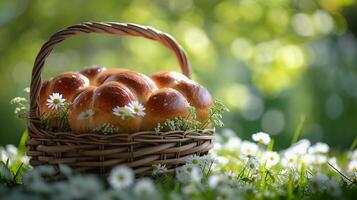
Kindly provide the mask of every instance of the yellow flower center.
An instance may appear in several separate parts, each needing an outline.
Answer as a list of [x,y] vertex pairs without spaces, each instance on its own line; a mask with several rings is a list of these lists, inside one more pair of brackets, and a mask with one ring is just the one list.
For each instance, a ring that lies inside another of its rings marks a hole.
[[122,175],[120,175],[117,177],[118,181],[124,181],[125,179],[126,178]]
[[53,102],[53,104],[59,104],[60,103],[59,99],[54,99]]
[[187,170],[188,172],[192,172],[192,168],[190,167],[188,167]]

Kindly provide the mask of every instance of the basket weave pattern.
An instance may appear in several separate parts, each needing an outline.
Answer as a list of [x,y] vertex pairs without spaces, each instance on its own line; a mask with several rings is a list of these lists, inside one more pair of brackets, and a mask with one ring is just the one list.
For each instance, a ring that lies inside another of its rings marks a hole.
[[41,85],[41,73],[46,59],[56,45],[72,35],[77,35],[87,33],[104,33],[116,35],[125,35],[142,37],[159,42],[170,50],[175,55],[183,73],[189,78],[190,72],[190,67],[186,54],[180,45],[169,35],[153,28],[134,24],[110,23],[82,23],[84,24],[75,25],[54,34],[50,38],[42,47],[36,58],[33,69],[30,89],[30,109],[28,125],[29,138],[27,142],[28,151],[26,155],[31,156],[30,164],[34,166],[43,165],[49,165],[58,166],[58,164],[67,164],[77,171],[82,172],[90,172],[105,175],[109,172],[111,168],[119,164],[125,164],[133,168],[136,174],[150,175],[152,170],[152,165],[162,164],[167,166],[167,172],[174,172],[176,167],[186,162],[187,156],[194,155],[205,155],[213,146],[213,129],[161,132],[149,131],[145,131],[134,133],[124,133],[109,135],[104,135],[91,133],[83,134],[77,134],[69,132],[52,132],[41,128],[40,125],[38,103],[39,92]]

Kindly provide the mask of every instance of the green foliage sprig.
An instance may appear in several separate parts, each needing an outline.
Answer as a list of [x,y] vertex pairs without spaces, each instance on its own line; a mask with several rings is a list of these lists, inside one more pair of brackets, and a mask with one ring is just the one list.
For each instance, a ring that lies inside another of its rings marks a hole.
[[120,128],[118,125],[114,125],[110,123],[105,123],[100,126],[94,129],[93,130],[94,133],[100,133],[105,135],[109,135],[114,134],[119,132]]
[[70,127],[68,121],[68,117],[70,104],[66,102],[65,102],[63,106],[60,107],[57,111],[53,112],[49,112],[44,114],[40,117],[41,121],[41,127],[47,130],[54,131],[69,131],[70,129]]
[[209,110],[209,116],[207,120],[203,122],[198,121],[197,117],[196,110],[194,107],[190,106],[189,109],[189,115],[186,117],[177,117],[173,119],[168,119],[162,124],[159,123],[155,130],[157,133],[161,131],[165,131],[186,130],[191,130],[202,129],[206,128],[210,125],[213,127],[220,127],[224,125],[221,119],[222,119],[224,112],[228,112],[229,111],[227,107],[220,101],[219,100],[215,100],[213,105]]
[[229,112],[229,109],[219,100],[215,100],[214,102],[214,106],[209,109],[210,115],[208,119],[203,123],[202,124],[201,128],[203,128],[208,127],[206,126],[210,124],[214,127],[219,126],[217,127],[222,127],[224,124],[221,119],[222,119],[223,115],[225,112]]

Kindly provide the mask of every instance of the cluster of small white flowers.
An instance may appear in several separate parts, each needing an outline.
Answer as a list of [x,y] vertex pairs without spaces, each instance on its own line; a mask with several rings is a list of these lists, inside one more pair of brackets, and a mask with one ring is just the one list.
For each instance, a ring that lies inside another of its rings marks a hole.
[[22,97],[15,97],[10,101],[10,105],[11,104],[16,106],[14,110],[14,114],[19,118],[24,117],[27,115],[29,107],[28,104],[28,100],[26,98]]
[[145,108],[140,102],[136,101],[132,101],[134,102],[130,102],[128,105],[122,106],[124,107],[117,106],[113,108],[113,114],[119,117],[123,120],[132,118],[135,115],[143,117],[147,113],[143,112],[145,111]]

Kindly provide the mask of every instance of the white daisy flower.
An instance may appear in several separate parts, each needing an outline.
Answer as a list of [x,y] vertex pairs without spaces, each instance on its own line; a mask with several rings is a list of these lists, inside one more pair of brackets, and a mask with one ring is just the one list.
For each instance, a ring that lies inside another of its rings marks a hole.
[[325,188],[324,188],[326,183],[329,179],[326,175],[318,172],[317,174],[310,179],[311,186],[314,191],[318,191],[322,192]]
[[197,166],[198,167],[202,165],[202,162],[201,157],[200,157],[196,155],[192,155],[190,156],[186,159],[186,163],[190,164],[194,166]]
[[202,172],[199,167],[188,163],[176,170],[176,176],[179,181],[183,183],[186,183],[190,181],[199,182],[201,181],[202,176]]
[[56,171],[53,166],[49,165],[42,165],[35,168],[35,170],[39,172],[40,175],[46,176],[50,176],[55,174],[56,172]]
[[239,149],[241,145],[241,139],[239,138],[233,137],[235,138],[230,138],[227,143],[224,144],[224,149],[231,151],[239,150]]
[[327,163],[327,157],[324,155],[315,155],[315,164],[320,166]]
[[338,197],[340,197],[342,193],[342,191],[338,181],[334,178],[332,178],[326,182],[326,188],[327,192],[333,196]]
[[99,180],[94,176],[74,176],[70,178],[68,183],[69,185],[68,191],[67,191],[72,198],[69,199],[87,199],[98,193],[99,193],[103,190],[103,186]]
[[5,179],[6,180],[11,180],[12,178],[11,172],[9,168],[5,166],[5,164],[4,163],[0,163],[0,177]]
[[58,93],[52,93],[47,100],[47,104],[46,105],[51,109],[57,110],[59,108],[63,106],[64,106],[64,102],[67,100],[63,98],[62,94]]
[[352,160],[348,165],[348,172],[353,173],[353,172],[357,172],[357,160]]
[[130,110],[133,113],[131,114],[135,114],[142,117],[145,116],[145,111],[144,113],[145,108],[142,104],[137,101],[132,101],[134,102],[130,102],[128,106]]
[[193,168],[190,174],[191,176],[191,180],[195,182],[200,182],[202,178],[202,171],[197,167],[193,167]]
[[315,164],[315,155],[311,154],[307,154],[303,156],[302,159],[302,164],[305,164],[307,166],[311,166],[309,165]]
[[6,151],[9,157],[17,157],[18,153],[18,151],[17,147],[12,144],[8,144],[7,146],[6,144]]
[[193,169],[195,166],[191,164],[188,163],[183,166],[182,167],[183,171],[186,173],[191,174],[193,170]]
[[[188,185],[182,188],[183,195],[184,194],[188,196],[191,196],[198,192],[196,188],[191,184]],[[180,199],[182,199],[181,197]]]
[[82,112],[78,115],[77,120],[83,120],[88,118],[94,115],[95,114],[94,110],[90,109],[87,110]]
[[[179,167],[180,168],[176,168],[176,177],[178,181],[182,183],[186,183],[189,182],[190,178],[190,173],[191,173],[192,169],[193,168],[189,168]],[[189,172],[187,171],[191,171]]]
[[4,148],[0,147],[0,161],[4,162],[5,164],[9,158],[8,154]]
[[4,161],[2,162],[6,163],[8,162],[10,166],[15,162],[18,156],[18,151],[17,147],[11,144],[7,144],[5,148],[1,147],[0,150],[0,161]]
[[232,184],[236,184],[237,182],[237,174],[233,173],[235,172],[230,171],[229,172],[225,174],[229,183]]
[[269,168],[272,166],[273,166],[279,163],[280,157],[278,153],[271,151],[265,151],[263,155],[263,159],[261,160],[266,163],[266,167]]
[[341,171],[341,169],[338,164],[336,157],[330,157],[332,158],[328,159],[328,163],[329,163],[338,170]]
[[241,147],[240,149],[242,154],[248,157],[250,157],[255,156],[258,150],[258,146],[254,143],[248,141],[244,141],[241,143]]
[[241,138],[237,137],[236,133],[231,129],[226,128],[222,130],[221,133],[225,138],[230,139],[236,138],[240,139]]
[[66,176],[68,177],[72,175],[72,169],[68,166],[63,164],[59,164],[59,169],[60,173],[61,173]]
[[149,196],[154,196],[152,195],[156,194],[156,189],[154,184],[152,180],[148,178],[143,178],[139,180],[138,180],[133,189],[134,194],[138,197],[141,198],[147,198]]
[[270,136],[266,133],[262,132],[260,132],[253,134],[252,137],[253,140],[259,143],[267,145],[271,140]]
[[357,149],[356,149],[352,152],[351,159],[356,160],[357,160]]
[[224,165],[228,164],[229,160],[229,159],[223,156],[216,156],[217,163],[222,164],[220,165]]
[[154,175],[158,175],[166,172],[167,170],[166,165],[159,164],[157,165],[152,165],[153,170],[152,174]]
[[250,185],[245,185],[241,187],[241,191],[244,193],[249,194],[253,194],[255,191],[256,190],[254,186]]
[[305,139],[301,139],[303,140],[300,140],[296,143],[291,146],[291,147],[286,150],[287,153],[288,151],[295,154],[302,155],[306,154],[310,145],[311,144],[309,140]]
[[[234,193],[232,189],[229,187],[226,186],[221,188],[220,189],[218,193],[218,199],[222,199],[223,200],[228,199],[232,199],[233,196],[233,192]],[[233,198],[233,199],[237,199],[235,198]]]
[[20,159],[20,160],[24,165],[28,165],[30,160],[30,157],[25,155],[26,156],[22,156]]
[[287,151],[289,152],[285,152],[282,160],[282,165],[285,167],[293,167],[293,168],[297,167],[298,163],[298,158],[299,160],[298,154],[297,154],[293,152]]
[[128,108],[130,107],[125,106],[123,107],[117,106],[113,108],[113,114],[119,117],[123,120],[127,119],[128,118],[132,117],[132,113],[130,109]]
[[328,153],[329,149],[330,149],[328,145],[324,143],[318,142],[315,145],[311,146],[308,150],[308,152],[313,154],[322,153]]
[[212,154],[206,154],[208,155],[201,156],[200,159],[201,164],[205,167],[208,167],[213,164],[218,162],[218,161],[214,156],[213,158]]
[[224,185],[226,181],[226,177],[222,175],[218,175],[214,174],[209,177],[208,182],[209,187],[214,189],[217,188],[224,186]]
[[49,192],[50,188],[48,184],[46,184],[38,171],[34,170],[29,170],[23,174],[23,184],[31,190],[43,193],[45,193]]
[[259,164],[256,158],[254,157],[252,157],[248,159],[247,164],[248,169],[254,173],[255,171],[259,169]]
[[134,179],[134,174],[133,170],[126,166],[122,165],[114,168],[112,170],[109,177],[109,180],[108,180],[111,186],[115,189],[121,189],[129,186],[133,183]]

